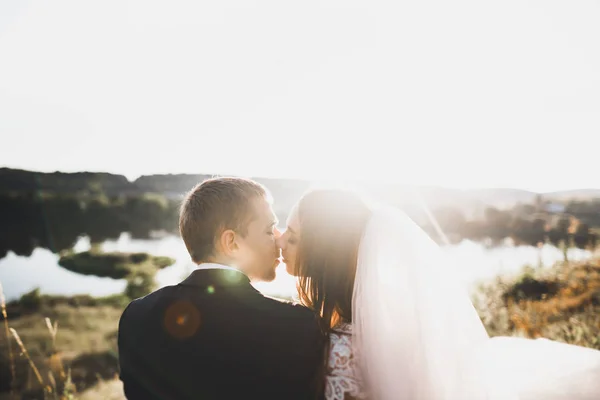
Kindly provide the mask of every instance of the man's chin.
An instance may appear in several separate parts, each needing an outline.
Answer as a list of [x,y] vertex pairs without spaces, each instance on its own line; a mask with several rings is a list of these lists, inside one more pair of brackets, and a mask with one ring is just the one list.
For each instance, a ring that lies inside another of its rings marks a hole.
[[250,279],[254,282],[272,282],[276,277],[276,272],[274,268],[273,270],[267,271],[263,271],[260,275],[258,274],[253,275]]
[[277,271],[273,270],[268,273],[265,273],[261,280],[265,282],[272,282],[276,277],[276,272]]

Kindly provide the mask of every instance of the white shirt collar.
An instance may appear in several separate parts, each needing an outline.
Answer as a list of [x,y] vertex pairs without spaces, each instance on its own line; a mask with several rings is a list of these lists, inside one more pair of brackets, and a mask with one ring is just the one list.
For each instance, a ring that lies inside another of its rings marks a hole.
[[235,268],[221,264],[215,263],[201,263],[197,265],[197,269],[220,269],[237,271],[243,273],[243,272]]

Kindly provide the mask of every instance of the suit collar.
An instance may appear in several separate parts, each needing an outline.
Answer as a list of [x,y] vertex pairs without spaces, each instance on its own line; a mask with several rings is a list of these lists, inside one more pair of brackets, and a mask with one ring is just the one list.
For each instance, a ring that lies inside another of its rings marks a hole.
[[209,287],[207,286],[230,287],[251,286],[249,278],[241,272],[232,268],[201,268],[192,272],[181,284],[186,286]]

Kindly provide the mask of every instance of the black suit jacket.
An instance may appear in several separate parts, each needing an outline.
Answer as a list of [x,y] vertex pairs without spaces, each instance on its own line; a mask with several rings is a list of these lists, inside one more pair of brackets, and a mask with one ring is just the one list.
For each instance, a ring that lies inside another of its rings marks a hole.
[[118,338],[120,370],[126,397],[131,400],[173,399],[313,399],[322,396],[318,391],[324,351],[324,343],[315,314],[306,308],[266,297],[252,287],[247,277],[238,271],[219,269],[195,270],[187,279],[178,285],[165,287],[133,302],[126,308],[120,320]]

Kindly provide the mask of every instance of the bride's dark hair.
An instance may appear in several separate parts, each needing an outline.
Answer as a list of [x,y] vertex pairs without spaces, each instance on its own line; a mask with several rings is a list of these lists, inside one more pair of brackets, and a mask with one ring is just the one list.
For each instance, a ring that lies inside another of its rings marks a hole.
[[328,189],[311,191],[304,195],[299,202],[297,208],[300,227],[300,237],[296,259],[295,270],[298,277],[298,289],[300,300],[306,306],[318,312],[321,316],[322,329],[327,336],[338,322],[352,323],[352,297],[354,285],[359,245],[371,213],[370,209],[364,200],[356,193],[343,190]]

